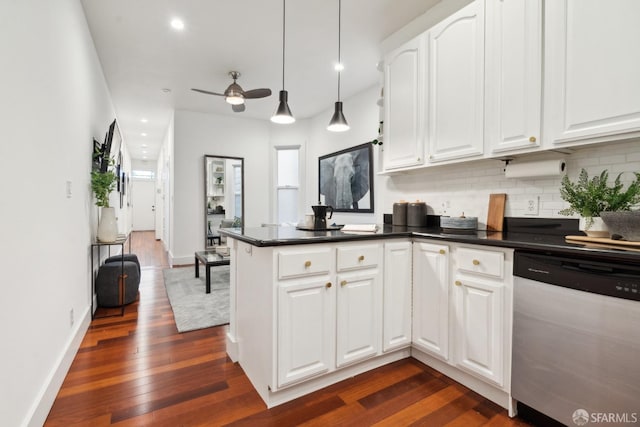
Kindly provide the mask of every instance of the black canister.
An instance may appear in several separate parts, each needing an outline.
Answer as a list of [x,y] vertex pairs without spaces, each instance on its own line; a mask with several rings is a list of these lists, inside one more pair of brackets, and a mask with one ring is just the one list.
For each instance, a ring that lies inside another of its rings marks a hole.
[[425,202],[416,201],[414,202],[408,203],[407,210],[407,226],[412,227],[426,227],[426,215],[427,211]]
[[400,202],[394,203],[393,206],[392,225],[401,226],[407,226],[407,202],[401,201]]

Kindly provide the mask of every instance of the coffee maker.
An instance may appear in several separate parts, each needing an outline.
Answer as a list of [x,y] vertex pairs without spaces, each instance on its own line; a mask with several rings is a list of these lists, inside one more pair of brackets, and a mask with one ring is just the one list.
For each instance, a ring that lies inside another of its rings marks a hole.
[[327,211],[330,211],[329,219],[331,219],[333,212],[333,207],[325,205],[312,205],[312,209],[314,213],[314,229],[327,229],[327,224],[326,219]]

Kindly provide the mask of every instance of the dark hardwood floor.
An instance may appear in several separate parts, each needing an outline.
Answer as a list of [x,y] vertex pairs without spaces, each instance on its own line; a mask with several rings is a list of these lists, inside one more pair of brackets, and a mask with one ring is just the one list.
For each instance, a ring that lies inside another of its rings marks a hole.
[[[280,406],[268,410],[255,391],[239,365],[232,363],[225,354],[225,326],[184,333],[177,332],[163,283],[162,270],[168,268],[166,254],[152,232],[133,232],[132,251],[138,255],[143,267],[139,301],[127,306],[124,315],[93,320],[61,388],[46,422],[45,426],[213,426],[225,425],[252,426],[366,426],[370,425],[393,426],[524,426],[529,425],[517,419],[509,419],[505,410],[414,359],[405,359],[347,380]],[[98,316],[111,313],[99,309]]]

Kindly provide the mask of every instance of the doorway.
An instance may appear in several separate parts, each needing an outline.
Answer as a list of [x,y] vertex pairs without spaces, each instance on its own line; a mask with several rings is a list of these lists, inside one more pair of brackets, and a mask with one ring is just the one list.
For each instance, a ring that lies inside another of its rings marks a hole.
[[132,183],[132,231],[142,231],[155,230],[155,181],[141,180],[134,180]]

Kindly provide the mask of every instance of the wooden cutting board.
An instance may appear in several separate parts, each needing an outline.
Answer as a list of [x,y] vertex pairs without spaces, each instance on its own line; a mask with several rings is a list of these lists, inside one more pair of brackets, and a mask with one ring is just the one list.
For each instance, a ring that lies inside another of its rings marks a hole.
[[502,193],[498,193],[496,194],[490,194],[489,201],[488,213],[487,218],[487,231],[503,231],[504,213],[506,201],[506,194]]
[[569,235],[564,238],[573,242],[588,243],[592,243],[611,246],[621,246],[635,248],[640,248],[640,242],[636,241],[615,240],[608,238],[600,238],[585,236],[577,236]]

